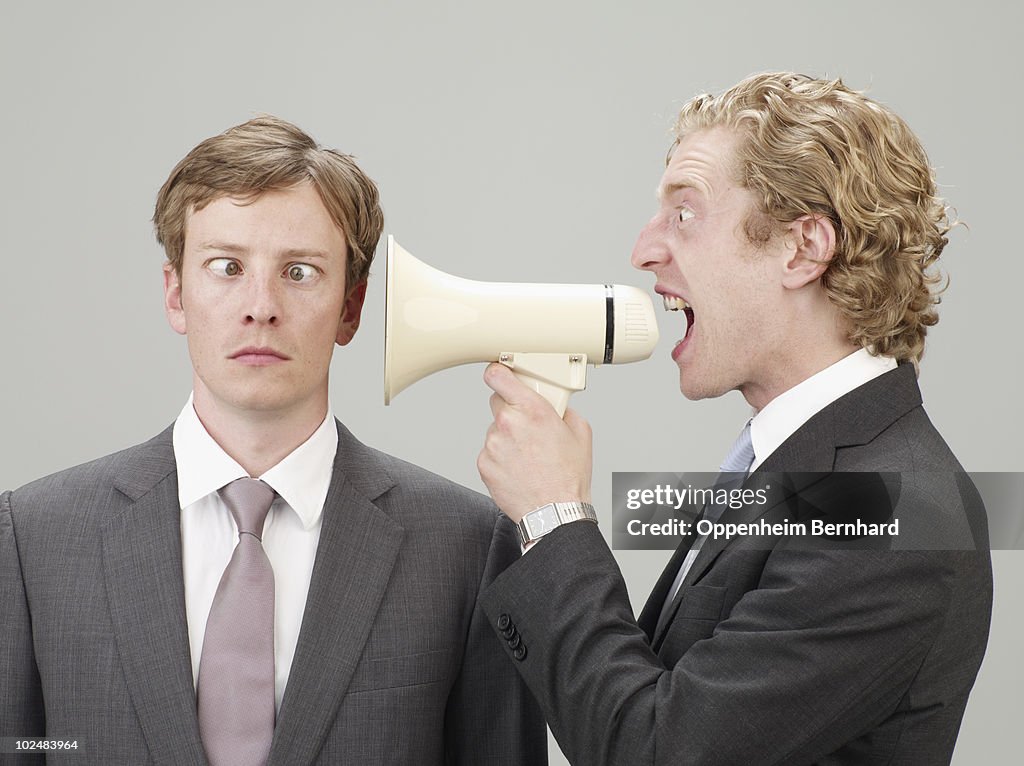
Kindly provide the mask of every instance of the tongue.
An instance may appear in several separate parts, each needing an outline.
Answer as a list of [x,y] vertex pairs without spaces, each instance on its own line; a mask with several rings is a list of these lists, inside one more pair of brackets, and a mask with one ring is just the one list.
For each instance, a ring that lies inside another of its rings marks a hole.
[[687,323],[686,332],[685,330],[684,339],[688,337],[691,333],[694,323],[694,313],[692,308],[688,307],[684,309],[684,313],[686,317]]

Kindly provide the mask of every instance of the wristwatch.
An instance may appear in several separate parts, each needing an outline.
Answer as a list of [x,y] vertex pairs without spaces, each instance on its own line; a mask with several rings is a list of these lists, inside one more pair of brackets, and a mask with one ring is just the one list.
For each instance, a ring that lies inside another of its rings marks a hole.
[[558,502],[547,504],[528,513],[519,521],[518,526],[524,546],[529,545],[561,525],[578,520],[586,520],[598,523],[597,514],[592,504],[583,502]]

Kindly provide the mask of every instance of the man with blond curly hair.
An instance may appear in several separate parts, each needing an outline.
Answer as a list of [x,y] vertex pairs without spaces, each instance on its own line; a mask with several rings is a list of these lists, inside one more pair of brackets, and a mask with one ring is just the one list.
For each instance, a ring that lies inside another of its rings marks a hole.
[[526,551],[483,595],[484,607],[520,672],[536,695],[563,750],[573,764],[947,764],[988,636],[992,583],[983,510],[976,490],[922,408],[917,373],[927,328],[936,323],[937,277],[933,270],[951,225],[920,142],[896,114],[841,83],[788,73],[752,75],[719,96],[701,95],[684,105],[658,193],[659,209],[639,235],[631,262],[654,275],[666,308],[687,319],[672,352],[684,396],[700,400],[738,390],[754,410],[722,467],[747,488],[782,482],[768,504],[704,508],[702,521],[752,525],[759,521],[820,520],[836,510],[900,521],[889,538],[833,535],[809,543],[784,533],[716,538],[695,528],[685,536],[636,621],[616,562],[590,516],[591,429],[577,413],[562,418],[498,364],[485,372],[494,418],[477,465],[496,503],[520,527]]

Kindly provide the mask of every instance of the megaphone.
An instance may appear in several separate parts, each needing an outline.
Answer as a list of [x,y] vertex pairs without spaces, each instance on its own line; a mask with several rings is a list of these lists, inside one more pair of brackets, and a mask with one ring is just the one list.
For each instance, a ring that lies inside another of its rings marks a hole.
[[434,268],[413,257],[389,235],[387,241],[384,395],[385,404],[411,384],[439,370],[473,362],[500,362],[511,368],[521,380],[547,399],[562,417],[571,394],[585,388],[587,365],[617,364],[644,360],[651,355],[659,337],[651,297],[636,287],[617,285],[495,283],[462,279]]

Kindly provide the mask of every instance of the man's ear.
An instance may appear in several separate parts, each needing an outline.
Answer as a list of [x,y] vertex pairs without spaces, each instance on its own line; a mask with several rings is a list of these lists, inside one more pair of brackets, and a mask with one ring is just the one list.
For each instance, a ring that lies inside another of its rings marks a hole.
[[171,328],[176,332],[182,335],[187,334],[185,315],[181,300],[181,278],[170,262],[165,262],[163,267],[164,281],[165,312]]
[[365,298],[367,286],[366,280],[361,280],[349,292],[346,298],[339,324],[335,343],[342,346],[348,344],[354,336],[360,324],[361,313]]
[[821,278],[834,254],[836,241],[835,229],[831,220],[823,215],[807,215],[797,219],[788,226],[787,241],[791,244],[792,250],[783,264],[783,286],[788,289],[798,289]]

